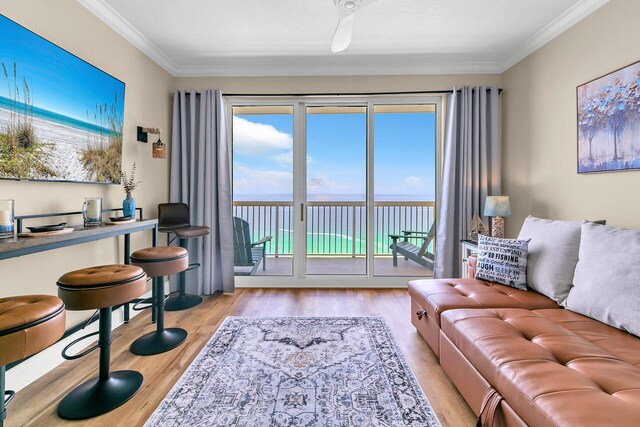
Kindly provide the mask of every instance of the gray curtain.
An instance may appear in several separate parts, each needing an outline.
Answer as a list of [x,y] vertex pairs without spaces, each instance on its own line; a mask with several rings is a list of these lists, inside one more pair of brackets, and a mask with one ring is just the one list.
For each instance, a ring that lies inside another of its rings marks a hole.
[[212,232],[203,238],[188,239],[188,248],[191,262],[201,262],[201,268],[187,272],[187,292],[197,294],[211,294],[217,291],[234,292],[233,245],[230,170],[230,156],[227,144],[225,116],[221,90],[209,90],[201,92],[176,91],[174,95],[170,185],[170,201],[187,203],[190,208],[191,224],[209,226]]
[[[481,216],[486,195],[501,195],[501,105],[498,87],[462,87],[458,92],[455,87],[448,100],[443,158],[443,168],[442,185],[438,214],[434,277],[439,278],[460,277],[461,246],[459,241],[466,238],[472,217],[476,210]],[[482,218],[487,226],[486,218]]]

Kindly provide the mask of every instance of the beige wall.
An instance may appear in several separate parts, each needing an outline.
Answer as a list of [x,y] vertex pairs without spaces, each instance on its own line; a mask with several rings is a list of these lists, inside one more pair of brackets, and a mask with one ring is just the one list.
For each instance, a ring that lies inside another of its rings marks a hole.
[[640,201],[639,197],[640,172],[636,171],[580,175],[576,171],[577,163],[576,86],[636,61],[640,60],[640,26],[636,23],[640,12],[640,0],[613,0],[566,32],[513,67],[503,74],[504,172],[504,190],[512,199],[513,216],[507,220],[507,233],[512,236],[516,235],[527,214],[560,219],[607,219],[610,225],[640,228]]
[[[151,158],[151,145],[136,142],[136,126],[140,125],[170,129],[170,95],[174,78],[126,41],[74,0],[3,0],[0,4],[0,13],[15,21],[126,83],[123,155],[123,167],[129,170],[134,160],[138,167],[137,177],[144,182],[134,194],[139,207],[143,207],[147,217],[156,218],[156,204],[168,200],[168,161]],[[116,238],[27,256],[22,258],[0,261],[0,296],[40,293],[57,294],[56,279],[62,274],[73,269],[104,263],[122,262],[122,238]],[[16,199],[16,211],[18,215],[80,210],[84,196],[101,196],[105,207],[120,207],[124,194],[120,186],[110,185],[0,181],[0,198]],[[132,238],[133,249],[150,245],[150,232]],[[76,323],[86,313],[69,313],[68,325]],[[168,142],[168,132],[162,138]],[[59,218],[53,218],[49,222],[58,222]],[[69,219],[78,223],[79,217]]]
[[420,75],[398,76],[327,76],[305,77],[213,77],[177,78],[175,84],[177,89],[192,89],[215,88],[222,89],[225,93],[246,94],[279,94],[302,93],[354,93],[435,90],[447,90],[454,86],[469,85],[500,85],[501,79],[500,74],[476,75]]

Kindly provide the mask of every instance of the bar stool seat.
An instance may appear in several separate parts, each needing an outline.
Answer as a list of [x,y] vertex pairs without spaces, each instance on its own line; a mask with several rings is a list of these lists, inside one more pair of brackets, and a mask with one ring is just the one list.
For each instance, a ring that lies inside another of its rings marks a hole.
[[[206,226],[191,224],[189,205],[182,203],[163,203],[158,205],[158,216],[159,226],[158,231],[170,234],[174,234],[179,240],[181,247],[187,247],[187,243],[188,239],[202,237],[210,234],[210,228]],[[186,293],[186,270],[180,273],[178,287],[179,291],[177,296],[173,296],[166,301],[165,308],[166,311],[176,311],[185,310],[196,306],[202,302],[202,297]],[[189,266],[189,270],[195,269],[200,267],[200,263],[194,263]]]
[[[0,298],[0,427],[6,416],[5,404],[13,397],[14,392],[5,392],[5,373],[7,364],[21,360],[33,355],[47,348],[56,342],[62,337],[65,331],[65,307],[63,301],[57,297],[46,295],[30,295]],[[10,397],[5,401],[6,394]]]
[[112,307],[126,303],[143,295],[146,291],[146,275],[142,269],[136,266],[115,264],[81,269],[67,273],[58,280],[58,294],[70,310],[100,309],[99,338],[96,346],[75,356],[66,356],[66,350],[78,340],[70,344],[63,352],[63,356],[68,359],[76,359],[95,349],[100,348],[100,360],[99,377],[87,381],[74,389],[63,398],[58,407],[58,415],[63,418],[73,420],[91,418],[108,412],[123,404],[136,394],[143,382],[143,377],[139,372],[128,370],[109,372],[110,355]]
[[65,307],[63,301],[58,297],[46,295],[29,295],[4,298],[0,298],[0,365],[5,365],[25,358],[35,354],[55,343],[65,332]]
[[140,268],[128,265],[114,264],[81,269],[67,273],[58,280],[58,294],[65,302],[68,310],[85,310],[111,307],[128,302],[140,296],[146,292],[146,279],[144,271]]
[[156,309],[156,331],[148,333],[134,341],[131,346],[132,353],[145,356],[163,353],[176,347],[184,341],[188,334],[186,330],[179,328],[164,328],[164,308],[165,304],[164,291],[164,276],[180,273],[189,268],[189,262],[188,251],[181,247],[174,247],[165,246],[161,247],[152,247],[139,250],[131,254],[131,264],[141,267],[149,277],[153,277],[153,304]]
[[165,276],[178,273],[187,269],[189,265],[188,251],[181,247],[160,246],[142,249],[134,252],[131,256],[131,260],[132,264],[141,267],[149,277],[154,277]]
[[187,226],[169,227],[159,227],[160,232],[172,233],[176,234],[180,238],[190,238],[204,236],[210,234],[210,228],[206,226],[185,225]]

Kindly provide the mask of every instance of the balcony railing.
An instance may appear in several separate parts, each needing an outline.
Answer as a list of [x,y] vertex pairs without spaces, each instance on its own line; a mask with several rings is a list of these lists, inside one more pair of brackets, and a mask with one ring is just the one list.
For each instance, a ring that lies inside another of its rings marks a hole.
[[[307,255],[325,255],[362,256],[366,254],[366,203],[362,201],[318,202],[319,201],[306,202],[307,236]],[[265,236],[272,236],[272,240],[267,245],[266,249],[268,256],[293,255],[293,230],[294,214],[293,203],[288,201],[235,201],[233,211],[233,215],[244,219],[249,223],[252,237],[255,242]],[[398,234],[403,230],[428,231],[435,220],[435,202],[396,201],[388,202],[374,202],[374,232],[375,238],[374,255],[391,255],[389,234]]]

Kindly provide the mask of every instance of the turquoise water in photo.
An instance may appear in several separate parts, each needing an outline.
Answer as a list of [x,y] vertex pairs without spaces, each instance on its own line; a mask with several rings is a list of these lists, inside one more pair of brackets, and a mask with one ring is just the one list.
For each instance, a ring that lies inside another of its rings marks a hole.
[[38,107],[30,107],[21,102],[15,102],[5,97],[0,96],[0,108],[7,110],[12,110],[22,114],[26,111],[31,112],[34,118],[45,120],[54,123],[66,126],[79,130],[97,134],[101,134],[111,136],[115,136],[109,129],[101,127],[95,124],[86,122],[75,118],[70,117]]

